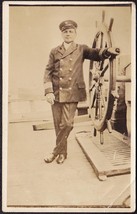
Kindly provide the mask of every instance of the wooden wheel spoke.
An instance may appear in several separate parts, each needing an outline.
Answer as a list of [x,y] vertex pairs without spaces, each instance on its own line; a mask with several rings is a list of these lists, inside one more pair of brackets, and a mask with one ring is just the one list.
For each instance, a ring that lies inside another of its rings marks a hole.
[[103,33],[101,31],[101,39],[100,44],[100,48],[103,48]]
[[109,65],[108,63],[102,71],[100,76],[103,77],[105,73],[109,67]]
[[96,97],[96,91],[95,89],[92,97],[91,108],[93,108],[95,103]]
[[89,92],[92,91],[95,86],[96,82],[94,82],[89,89]]
[[100,66],[100,70],[102,70],[104,65],[104,61],[103,59]]

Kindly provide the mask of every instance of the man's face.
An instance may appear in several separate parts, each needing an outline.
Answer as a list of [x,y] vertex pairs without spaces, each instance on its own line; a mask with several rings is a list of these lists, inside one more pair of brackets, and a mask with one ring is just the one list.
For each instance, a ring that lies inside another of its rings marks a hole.
[[64,42],[69,43],[73,42],[75,40],[76,36],[76,30],[72,28],[71,28],[64,30],[62,33],[62,35]]

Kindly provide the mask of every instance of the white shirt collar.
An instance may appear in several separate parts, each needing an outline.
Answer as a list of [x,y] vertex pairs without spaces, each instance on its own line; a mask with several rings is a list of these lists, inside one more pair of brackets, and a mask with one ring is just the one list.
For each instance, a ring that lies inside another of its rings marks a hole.
[[66,50],[71,46],[72,42],[70,43],[65,43],[64,41],[64,46]]

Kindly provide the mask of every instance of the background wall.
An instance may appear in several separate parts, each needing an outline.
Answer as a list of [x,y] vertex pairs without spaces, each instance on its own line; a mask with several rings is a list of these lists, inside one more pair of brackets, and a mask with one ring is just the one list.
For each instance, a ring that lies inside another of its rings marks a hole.
[[[121,54],[130,54],[131,50],[131,11],[130,7],[124,6],[120,7],[112,6],[76,6],[72,6],[10,6],[9,11],[9,95],[18,94],[19,88],[25,88],[31,90],[35,93],[42,95],[44,94],[43,84],[43,80],[44,70],[46,65],[48,61],[48,56],[51,49],[62,43],[61,35],[58,27],[60,23],[64,20],[69,19],[75,20],[78,24],[76,43],[86,44],[91,46],[96,31],[95,20],[101,21],[102,14],[102,10],[105,10],[106,15],[105,20],[106,23],[109,23],[110,18],[114,17],[113,32],[114,46],[120,47],[121,51]],[[88,74],[88,70],[89,62],[85,62],[84,67],[85,74],[85,78],[87,81]]]

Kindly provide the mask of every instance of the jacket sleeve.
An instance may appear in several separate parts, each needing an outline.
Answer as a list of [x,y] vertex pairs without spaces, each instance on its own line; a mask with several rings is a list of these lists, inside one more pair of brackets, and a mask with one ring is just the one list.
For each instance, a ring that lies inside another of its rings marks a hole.
[[98,61],[108,58],[110,55],[107,54],[107,48],[104,49],[92,48],[87,47],[89,46],[83,45],[83,53],[84,59],[95,60],[93,61]]
[[53,51],[51,51],[49,56],[49,60],[45,70],[44,77],[44,85],[45,95],[49,93],[53,93],[52,78],[52,73],[54,69],[54,58]]

